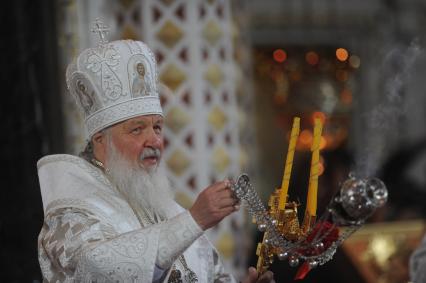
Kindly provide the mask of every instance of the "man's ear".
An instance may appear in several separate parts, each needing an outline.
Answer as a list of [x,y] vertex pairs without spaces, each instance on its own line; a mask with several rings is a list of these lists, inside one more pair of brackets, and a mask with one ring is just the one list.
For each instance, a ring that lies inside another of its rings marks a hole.
[[105,161],[106,157],[107,139],[106,132],[104,131],[100,131],[93,135],[92,140],[91,138],[93,145],[93,150],[94,156],[97,160],[102,162],[103,164]]
[[105,146],[106,144],[106,136],[104,131],[100,131],[100,132],[95,133],[92,138],[92,143],[97,146]]

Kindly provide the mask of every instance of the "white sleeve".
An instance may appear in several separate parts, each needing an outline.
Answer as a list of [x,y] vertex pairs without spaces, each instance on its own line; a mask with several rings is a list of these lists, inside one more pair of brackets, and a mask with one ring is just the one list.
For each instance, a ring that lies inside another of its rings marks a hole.
[[168,269],[177,258],[180,255],[197,239],[203,234],[203,231],[195,221],[189,211],[186,211],[179,214],[164,224],[159,237],[159,246],[156,264],[163,269]]
[[43,275],[47,281],[54,280],[58,277],[73,277],[79,282],[130,281],[151,282],[154,278],[155,265],[166,271],[178,256],[190,246],[203,232],[193,219],[188,210],[162,223],[122,234],[115,234],[113,228],[103,223],[92,213],[78,209],[69,208],[58,210],[46,216],[45,223],[39,238],[39,252]]

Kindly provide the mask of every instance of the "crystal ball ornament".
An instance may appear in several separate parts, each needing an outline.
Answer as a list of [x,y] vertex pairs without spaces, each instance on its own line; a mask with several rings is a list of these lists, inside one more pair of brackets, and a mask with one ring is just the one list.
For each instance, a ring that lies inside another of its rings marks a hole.
[[357,220],[364,220],[370,216],[375,210],[386,202],[387,198],[387,191],[383,182],[376,178],[358,179],[352,176],[342,184],[340,195],[340,201],[343,208],[350,218]]
[[373,199],[372,200],[376,207],[380,207],[384,205],[387,201],[388,196],[388,192],[385,185],[380,179],[376,178],[369,178],[371,179],[367,179],[367,191],[371,191],[373,195]]

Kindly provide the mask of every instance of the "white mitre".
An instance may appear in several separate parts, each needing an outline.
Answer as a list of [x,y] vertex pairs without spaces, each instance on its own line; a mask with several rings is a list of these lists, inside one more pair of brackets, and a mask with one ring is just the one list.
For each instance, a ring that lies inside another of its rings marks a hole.
[[66,73],[66,78],[68,89],[77,102],[77,106],[84,117],[87,137],[91,138],[95,133],[107,127],[117,123],[137,116],[153,114],[163,115],[158,92],[156,60],[153,53],[145,44],[139,41],[125,40],[112,41],[114,42],[102,43],[97,47],[85,49],[68,67]]

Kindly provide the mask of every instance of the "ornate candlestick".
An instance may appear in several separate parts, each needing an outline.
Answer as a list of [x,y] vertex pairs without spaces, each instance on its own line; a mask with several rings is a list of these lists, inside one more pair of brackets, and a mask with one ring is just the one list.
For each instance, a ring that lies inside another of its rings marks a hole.
[[[332,198],[325,211],[319,218],[312,211],[314,201],[316,209],[316,200],[310,199],[311,206],[306,210],[304,219],[301,226],[297,215],[297,208],[299,204],[292,202],[285,202],[285,206],[282,210],[282,188],[277,189],[270,197],[268,204],[268,209],[266,209],[252,185],[248,176],[243,173],[231,186],[237,198],[245,203],[252,218],[260,231],[264,233],[262,242],[258,244],[256,253],[258,257],[257,268],[258,272],[263,273],[267,271],[276,257],[280,260],[288,260],[290,266],[297,266],[303,261],[296,276],[297,280],[303,278],[310,270],[331,260],[338,246],[347,238],[364,224],[366,220],[377,208],[382,206],[386,203],[388,193],[386,187],[382,181],[376,178],[358,178],[351,174],[341,187],[337,194]],[[287,199],[287,191],[284,195]]]

